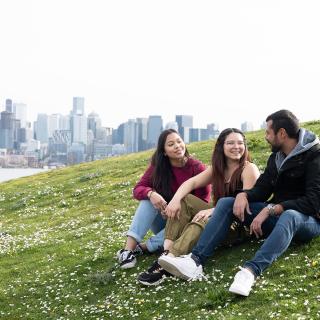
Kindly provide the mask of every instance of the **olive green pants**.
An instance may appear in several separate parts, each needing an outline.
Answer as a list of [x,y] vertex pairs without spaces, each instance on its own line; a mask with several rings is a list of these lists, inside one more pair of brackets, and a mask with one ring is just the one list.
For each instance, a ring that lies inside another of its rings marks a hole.
[[[179,219],[176,218],[172,219],[168,219],[165,229],[165,239],[173,240],[173,244],[169,251],[171,253],[176,256],[184,255],[190,253],[192,249],[196,244],[207,222],[202,220],[196,222],[192,222],[193,217],[200,211],[212,208],[214,210],[213,206],[191,194],[190,194],[181,200],[181,210]],[[246,239],[248,239],[248,233],[236,220],[231,226],[227,239],[223,242],[222,246],[229,246],[242,243]]]
[[181,200],[181,208],[180,215],[179,219],[176,218],[168,219],[165,230],[165,239],[173,240],[173,244],[169,252],[176,256],[177,256],[186,254],[190,252],[197,242],[200,236],[200,235],[206,224],[203,220],[196,222],[192,222],[193,217],[200,211],[212,208],[212,205],[210,205],[206,202],[191,194],[190,194]]

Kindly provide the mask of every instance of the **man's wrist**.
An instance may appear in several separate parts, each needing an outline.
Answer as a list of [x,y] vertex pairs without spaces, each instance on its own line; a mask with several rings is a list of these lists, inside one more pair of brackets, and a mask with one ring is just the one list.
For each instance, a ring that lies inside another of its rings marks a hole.
[[278,216],[283,212],[283,208],[282,205],[278,204],[273,204],[271,203],[267,205],[268,212],[269,216]]
[[247,193],[245,191],[241,191],[243,192],[239,193],[239,195],[244,196],[247,200],[248,196]]

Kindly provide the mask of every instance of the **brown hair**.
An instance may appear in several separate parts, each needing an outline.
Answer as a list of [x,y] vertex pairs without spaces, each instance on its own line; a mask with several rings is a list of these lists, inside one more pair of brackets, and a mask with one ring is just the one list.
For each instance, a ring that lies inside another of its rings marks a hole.
[[[241,130],[234,128],[227,128],[221,132],[216,142],[212,155],[212,184],[213,200],[214,206],[220,198],[234,194],[236,190],[240,188],[242,184],[241,179],[241,175],[244,167],[246,163],[246,161],[250,161],[250,157],[247,148],[245,136]],[[244,140],[245,145],[245,149],[244,153],[240,159],[239,163],[239,167],[233,173],[229,183],[226,186],[225,179],[225,169],[227,165],[227,162],[223,147],[227,136],[232,133],[237,133],[241,134]]]

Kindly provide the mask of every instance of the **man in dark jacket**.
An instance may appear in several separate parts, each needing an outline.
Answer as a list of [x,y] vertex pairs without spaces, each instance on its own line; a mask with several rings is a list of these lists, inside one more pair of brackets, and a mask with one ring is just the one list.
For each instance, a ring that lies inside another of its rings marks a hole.
[[232,293],[248,296],[256,278],[278,257],[287,249],[293,239],[304,242],[309,241],[313,238],[320,235],[320,144],[318,138],[311,132],[299,127],[298,119],[289,110],[280,110],[267,117],[266,139],[272,148],[272,153],[268,160],[265,170],[251,190],[244,190],[234,198],[222,198],[218,202],[213,215],[204,230],[197,244],[188,256],[174,258],[165,256],[159,259],[159,263],[164,269],[177,276],[186,279],[194,279],[202,276],[202,266],[213,253],[216,247],[223,241],[227,234],[230,226],[235,217],[251,228],[250,232],[258,238],[263,236],[267,238],[261,247],[256,253],[252,260],[246,262],[241,270],[236,274],[233,282],[229,289]]

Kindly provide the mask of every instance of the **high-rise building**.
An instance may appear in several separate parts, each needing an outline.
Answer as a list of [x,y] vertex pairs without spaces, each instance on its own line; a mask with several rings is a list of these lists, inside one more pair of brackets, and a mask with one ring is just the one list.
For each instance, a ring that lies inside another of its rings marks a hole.
[[118,128],[113,130],[112,135],[112,144],[120,144],[120,145],[124,144],[124,131],[125,123],[123,123],[119,125]]
[[85,146],[87,143],[87,120],[86,116],[78,114],[74,114],[71,118],[72,143],[83,143]]
[[48,116],[48,132],[49,138],[53,136],[53,134],[56,130],[60,130],[60,114],[53,114]]
[[189,141],[187,142],[195,142],[200,141],[200,129],[198,128],[189,128]]
[[207,124],[207,129],[208,139],[213,139],[218,137],[220,133],[219,128],[219,124],[217,123],[210,123],[212,124]]
[[135,132],[136,136],[135,139],[136,143],[136,147],[137,151],[142,151],[147,149],[147,143],[148,123],[148,118],[137,118],[136,121],[136,128]]
[[173,129],[177,131],[178,133],[179,131],[178,123],[175,121],[170,121],[172,122],[168,122],[165,126],[166,131],[168,129]]
[[50,157],[53,161],[65,164],[67,164],[68,160],[67,158],[68,152],[71,146],[71,131],[69,130],[55,130],[50,140],[49,148],[50,150]]
[[6,99],[5,104],[5,111],[9,112],[10,113],[14,112],[13,111],[13,104],[11,99]]
[[251,122],[245,121],[245,122],[241,124],[241,128],[242,132],[247,132],[255,130],[253,128],[253,123]]
[[137,149],[137,147],[135,141],[136,134],[135,133],[136,126],[136,122],[134,119],[130,119],[125,123],[124,130],[124,143],[126,150],[127,153],[131,153],[139,151]]
[[13,103],[13,112],[15,116],[15,119],[21,120],[20,121],[21,128],[25,128],[27,123],[27,105],[23,103]]
[[183,129],[186,128],[193,128],[193,116],[189,115],[176,115],[176,121],[178,125],[178,129],[179,133],[184,140],[188,137],[186,137],[184,136],[184,132],[188,132],[189,131]]
[[14,147],[14,129],[15,131],[14,122],[14,114],[10,112],[4,111],[2,113],[1,111],[0,128],[0,148],[11,149],[15,148]]
[[60,115],[59,122],[59,130],[71,130],[70,117],[69,115]]
[[210,140],[209,139],[209,134],[208,129],[205,129],[201,128],[200,131],[200,141]]
[[35,135],[35,139],[40,141],[42,143],[48,143],[49,135],[49,128],[48,115],[46,114],[38,114],[37,117],[37,121],[35,122],[34,129]]
[[84,115],[84,97],[73,97],[73,107],[72,114],[75,115]]
[[148,148],[154,148],[157,144],[159,136],[161,133],[163,129],[163,121],[161,116],[159,115],[153,115],[148,117],[148,134],[147,140]]
[[91,130],[93,132],[94,136],[95,138],[97,134],[97,129],[101,128],[101,120],[98,114],[94,112],[93,112],[88,115],[88,130]]

